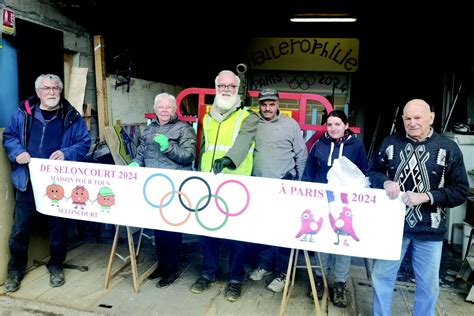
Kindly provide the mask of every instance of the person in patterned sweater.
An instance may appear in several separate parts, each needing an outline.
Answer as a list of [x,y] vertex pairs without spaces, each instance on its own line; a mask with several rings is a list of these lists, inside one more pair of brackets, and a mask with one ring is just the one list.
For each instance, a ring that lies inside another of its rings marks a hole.
[[420,99],[413,99],[405,105],[402,115],[405,133],[392,135],[384,139],[378,152],[374,157],[368,171],[371,187],[383,189],[391,199],[400,198],[406,206],[404,232],[400,260],[375,260],[372,273],[372,279],[374,292],[373,303],[373,315],[391,315],[391,307],[393,292],[399,268],[409,245],[412,249],[412,265],[416,281],[414,308],[414,315],[434,315],[439,291],[439,273],[444,235],[447,231],[446,222],[446,208],[454,207],[463,203],[468,197],[469,185],[461,151],[456,143],[435,132],[431,126],[435,115],[431,110],[429,104]]

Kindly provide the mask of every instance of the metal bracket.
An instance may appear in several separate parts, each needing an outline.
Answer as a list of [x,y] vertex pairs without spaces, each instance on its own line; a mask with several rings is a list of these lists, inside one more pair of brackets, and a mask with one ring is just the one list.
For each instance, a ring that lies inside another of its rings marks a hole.
[[[78,265],[64,263],[62,266],[65,269],[71,269],[78,270],[82,272],[85,272],[89,270],[88,266]],[[36,268],[47,264],[47,262],[42,260],[38,260],[34,259],[33,262],[33,267]]]

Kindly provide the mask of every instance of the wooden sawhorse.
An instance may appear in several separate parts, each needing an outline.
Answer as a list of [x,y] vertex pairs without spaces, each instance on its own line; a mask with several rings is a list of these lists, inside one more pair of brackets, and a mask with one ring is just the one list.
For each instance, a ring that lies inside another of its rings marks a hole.
[[[126,226],[127,235],[129,252],[129,256],[122,258],[117,252],[118,240],[119,234],[119,230],[120,226],[116,224],[116,230],[109,259],[106,273],[105,278],[105,289],[107,289],[109,285],[110,280],[127,266],[131,264],[133,283],[135,292],[138,293],[140,284],[157,268],[158,264],[157,262],[153,264],[150,268],[141,275],[138,274],[137,267],[137,262],[136,260],[139,255],[143,236],[143,228],[141,228],[140,235],[136,251],[135,247],[132,233],[131,232],[130,227]],[[125,262],[112,273],[112,267],[114,259],[116,255],[120,257]]]
[[313,275],[311,262],[307,250],[303,250],[304,255],[305,259],[305,266],[297,266],[299,249],[292,249],[290,253],[290,257],[287,272],[287,278],[285,284],[279,315],[281,316],[285,313],[287,306],[289,300],[293,289],[296,276],[296,268],[304,268],[306,267],[310,281],[311,289],[313,294],[313,298],[315,306],[315,314],[318,316],[323,315],[322,313],[326,310],[329,292],[326,278],[323,267],[321,258],[319,252],[317,254],[320,265],[315,267],[319,267],[321,269],[324,286],[323,296],[321,300],[321,304],[319,304],[315,283]]

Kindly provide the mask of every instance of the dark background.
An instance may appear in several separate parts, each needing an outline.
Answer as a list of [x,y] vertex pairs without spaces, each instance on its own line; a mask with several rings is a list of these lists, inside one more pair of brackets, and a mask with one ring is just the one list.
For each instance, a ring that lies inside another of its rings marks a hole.
[[[371,134],[381,112],[380,133],[385,136],[390,130],[395,109],[413,98],[423,98],[436,110],[435,128],[439,131],[442,125],[441,112],[446,75],[456,74],[459,78],[466,78],[465,86],[469,86],[473,63],[471,10],[467,1],[454,0],[435,4],[431,1],[411,1],[405,0],[372,2],[349,0],[274,0],[193,2],[167,1],[149,1],[63,0],[58,2],[64,13],[88,28],[92,33],[104,35],[107,71],[112,75],[131,62],[133,77],[190,87],[213,87],[213,81],[218,72],[223,69],[235,70],[236,65],[243,62],[250,38],[258,37],[319,37],[358,38],[360,42],[358,71],[352,75],[351,108],[358,109],[358,116],[364,116],[364,129],[366,146],[370,142]],[[347,13],[358,18],[357,23],[290,23],[289,18],[297,12],[314,12]],[[467,114],[465,91],[460,103],[453,115],[453,120],[466,120]]]

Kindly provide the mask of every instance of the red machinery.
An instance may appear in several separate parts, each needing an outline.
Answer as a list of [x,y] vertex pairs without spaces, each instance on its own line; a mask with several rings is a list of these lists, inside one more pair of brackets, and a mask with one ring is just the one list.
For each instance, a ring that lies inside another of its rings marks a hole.
[[[178,117],[182,120],[194,123],[194,122],[198,122],[197,136],[198,143],[197,150],[199,150],[202,131],[202,120],[206,112],[206,106],[205,99],[206,95],[215,95],[216,93],[215,89],[205,88],[187,88],[179,93],[176,99],[178,104],[177,113]],[[318,102],[323,105],[327,112],[330,113],[333,109],[331,103],[324,97],[318,94],[298,93],[279,92],[280,100],[294,100],[299,102],[299,110],[292,110],[292,116],[299,124],[303,131],[317,131],[307,142],[308,151],[316,141],[326,130],[326,125],[314,125],[306,123],[307,104],[309,100]],[[183,100],[190,95],[198,95],[198,116],[184,116],[181,111],[181,105]],[[259,92],[251,89],[248,93],[250,97],[257,98]],[[149,119],[155,118],[155,113],[148,113],[144,116]],[[360,128],[356,127],[349,127],[355,133],[360,133]]]

